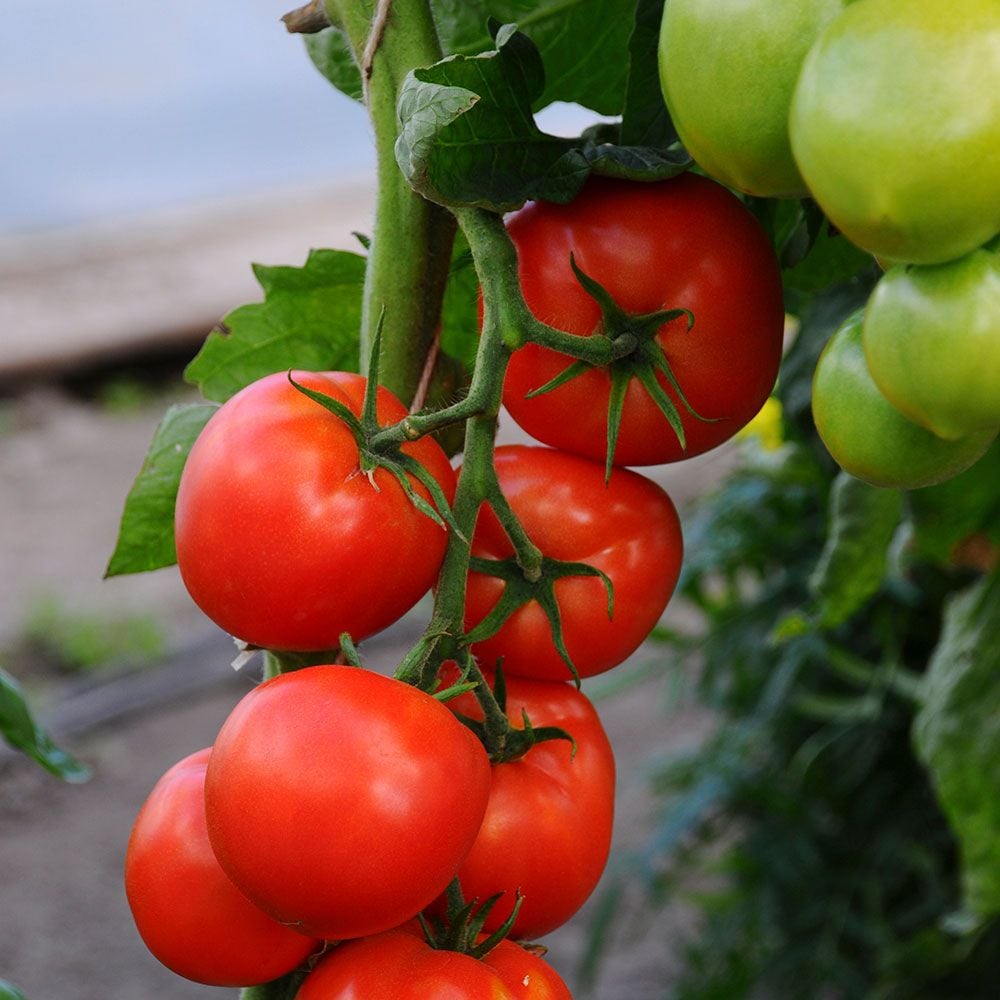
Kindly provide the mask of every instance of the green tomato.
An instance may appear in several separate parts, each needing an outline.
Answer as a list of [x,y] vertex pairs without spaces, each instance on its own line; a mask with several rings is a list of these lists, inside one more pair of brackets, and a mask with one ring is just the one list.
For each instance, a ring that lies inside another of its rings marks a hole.
[[659,63],[662,91],[680,138],[698,164],[713,177],[731,187],[759,196],[798,197],[807,192],[793,158],[788,137],[788,112],[794,86],[804,57],[821,28],[844,8],[845,0],[668,0],[661,25]]
[[869,370],[880,390],[905,416],[943,438],[956,439],[974,431],[1000,428],[1000,256],[982,248],[950,263],[932,266],[898,266],[889,271],[879,282],[865,312],[863,342]]
[[881,258],[896,262],[939,263],[956,258],[987,242],[1000,228],[1000,2],[994,0],[866,0],[851,5],[822,31],[804,62],[791,105],[790,134],[795,159],[811,192],[832,222],[852,241]]
[[910,489],[933,485],[955,476],[973,464],[986,450],[996,434],[995,430],[975,433],[955,441],[944,440],[906,419],[879,391],[867,369],[862,344],[862,312],[858,311],[847,320],[830,339],[817,363],[812,390],[812,411],[818,433],[834,460],[849,473],[875,486]]

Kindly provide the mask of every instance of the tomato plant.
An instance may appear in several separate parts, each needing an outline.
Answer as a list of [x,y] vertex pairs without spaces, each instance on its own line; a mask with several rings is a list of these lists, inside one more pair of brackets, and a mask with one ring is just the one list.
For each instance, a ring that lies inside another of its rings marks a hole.
[[[397,620],[431,587],[444,554],[447,532],[413,505],[401,484],[382,468],[362,475],[358,444],[345,422],[299,391],[282,372],[252,383],[225,403],[202,430],[184,466],[176,501],[175,531],[178,562],[185,585],[200,608],[226,631],[254,645],[293,651],[334,649],[343,631],[360,640]],[[360,414],[366,382],[361,376],[347,373],[294,373],[301,384],[330,396]],[[403,449],[430,471],[447,496],[453,492],[454,474],[441,448],[427,437]],[[384,423],[401,419],[407,412],[388,390],[378,389],[378,419]],[[426,489],[417,481],[411,487],[429,500]]]
[[823,30],[804,62],[791,106],[790,131],[795,158],[809,189],[834,224],[856,244],[886,260],[934,264],[956,258],[988,241],[1000,228],[1000,113],[994,96],[1000,89],[1000,61],[995,57],[1000,40],[1000,20],[994,0],[958,0],[944,5],[933,0],[868,0],[852,4]]
[[[574,741],[558,738],[535,744],[522,758],[493,765],[489,802],[480,832],[460,869],[459,878],[464,894],[482,901],[500,892],[505,894],[490,913],[484,926],[491,931],[499,927],[512,911],[517,890],[523,897],[511,934],[520,939],[536,939],[565,923],[589,897],[605,868],[610,846],[614,806],[615,766],[613,751],[597,714],[587,697],[570,685],[510,677],[506,685],[506,712],[512,722],[522,724],[525,712],[534,728],[553,726],[565,731]],[[479,720],[484,716],[470,694],[448,703],[453,710]]]
[[[628,380],[614,460],[619,465],[653,464],[678,460],[705,452],[728,439],[757,413],[773,387],[781,355],[783,315],[780,273],[772,250],[760,226],[743,205],[723,187],[703,177],[687,174],[658,183],[640,183],[592,177],[575,200],[566,205],[534,201],[511,217],[506,224],[518,253],[518,271],[525,301],[538,319],[583,338],[601,328],[601,308],[572,272],[571,254],[581,271],[604,287],[621,309],[630,314],[648,314],[667,309],[689,310],[693,325],[682,315],[664,324],[655,337],[688,403],[703,420],[690,414],[661,370],[655,377],[676,406],[687,444],[683,445],[647,389],[636,379]],[[569,359],[539,344],[527,344],[512,355],[506,378],[503,401],[517,423],[540,442],[597,460],[607,455],[607,426],[612,377],[607,368],[595,367],[547,393],[527,398],[567,368]]]
[[829,341],[817,365],[813,384],[812,407],[817,431],[833,457],[846,471],[876,486],[915,489],[943,481],[966,469],[982,455],[996,435],[995,431],[977,432],[954,441],[945,440],[906,419],[879,391],[868,370],[862,346],[862,315],[854,314]]
[[571,995],[559,976],[544,960],[510,941],[503,941],[482,960],[452,951],[432,949],[412,928],[399,928],[375,936],[337,946],[311,972],[296,995],[296,1000],[352,1000],[356,998],[390,997],[394,1000],[422,1000],[432,997],[442,1000],[571,1000]]
[[386,930],[413,916],[439,894],[453,877],[477,835],[489,796],[490,768],[482,745],[435,699],[407,685],[354,667],[314,666],[274,678],[244,696],[223,725],[209,761],[205,797],[209,836],[221,866],[244,892],[273,917],[317,936],[335,939],[358,937]]
[[[606,584],[599,577],[571,575],[556,579],[553,586],[567,652],[580,676],[592,676],[620,664],[640,645],[662,614],[677,582],[683,547],[680,523],[672,501],[658,485],[628,470],[616,469],[606,485],[603,468],[588,460],[550,449],[514,445],[497,448],[495,458],[500,487],[525,530],[546,557],[567,562],[583,562],[606,573],[614,592],[614,612],[609,616]],[[508,674],[556,680],[573,676],[555,644],[549,619],[540,603],[532,601],[512,613],[495,634],[474,644],[473,651],[489,667],[501,659]],[[495,607],[507,583],[499,577],[473,572],[469,577],[466,604],[466,628],[475,627]],[[513,553],[512,545],[491,508],[481,510],[471,548],[476,557],[507,560]]]
[[983,249],[944,265],[893,267],[877,285],[865,313],[863,340],[866,360],[873,379],[883,393],[908,418],[945,438],[955,439],[975,431],[1000,428],[1000,254]]
[[758,196],[779,197],[801,196],[807,192],[792,155],[788,134],[788,114],[794,87],[803,60],[820,29],[843,9],[846,0],[715,0],[710,4],[695,0],[671,0],[664,7],[659,49],[659,72],[665,99],[678,134],[698,164],[712,177],[733,188]]
[[125,888],[131,912],[145,944],[159,960],[177,974],[200,983],[217,986],[248,986],[268,982],[297,967],[320,943],[281,924],[252,904],[223,872],[210,845],[206,826],[204,796],[205,774],[211,747],[190,755],[173,766],[157,782],[138,815],[128,845],[125,864]]

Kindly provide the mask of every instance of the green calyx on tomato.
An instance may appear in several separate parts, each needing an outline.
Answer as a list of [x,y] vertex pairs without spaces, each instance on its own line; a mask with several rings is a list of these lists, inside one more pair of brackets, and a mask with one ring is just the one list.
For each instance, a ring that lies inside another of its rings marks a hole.
[[866,308],[862,340],[869,369],[880,390],[905,416],[943,438],[956,439],[976,431],[1000,428],[1000,254],[983,248],[949,263],[931,266],[896,266],[881,278]]
[[[536,440],[590,459],[621,466],[665,463],[701,454],[728,439],[757,413],[773,387],[781,357],[784,315],[780,269],[766,234],[748,209],[726,188],[707,178],[688,172],[664,181],[642,183],[592,175],[571,203],[531,202],[504,221],[517,253],[518,277],[525,304],[538,321],[580,338],[600,336],[609,313],[626,326],[641,318],[632,355],[610,365],[573,365],[567,371],[567,351],[545,346],[541,338],[517,348],[510,357],[502,399],[513,419]],[[591,279],[585,289],[580,274]]]
[[805,60],[792,101],[789,126],[793,152],[808,188],[834,225],[860,247],[887,261],[932,264],[954,259],[987,242],[1000,228],[1000,7],[996,0],[868,0],[850,5],[821,32]]
[[813,382],[812,411],[818,433],[834,460],[849,473],[875,486],[905,489],[914,489],[942,482],[967,469],[986,451],[996,434],[995,430],[977,432],[953,441],[943,439],[909,420],[882,395],[868,370],[862,345],[862,311],[850,316],[831,338],[817,364]]
[[659,73],[664,97],[680,139],[701,168],[718,181],[749,194],[766,197],[802,197],[808,192],[793,158],[788,135],[788,115],[794,87],[803,60],[821,28],[843,9],[846,0],[669,0],[664,9],[659,45]]

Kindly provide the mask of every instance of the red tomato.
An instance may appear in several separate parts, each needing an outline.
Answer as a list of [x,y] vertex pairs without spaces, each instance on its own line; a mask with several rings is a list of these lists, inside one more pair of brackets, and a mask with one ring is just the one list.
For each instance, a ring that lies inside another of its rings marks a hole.
[[246,898],[223,872],[211,848],[206,827],[204,799],[205,774],[210,747],[184,758],[160,778],[140,811],[130,836],[125,863],[125,889],[138,932],[153,955],[176,974],[206,985],[235,987],[262,984],[289,972],[303,962],[320,943],[274,921]]
[[[647,636],[671,598],[680,570],[683,545],[679,520],[671,499],[657,484],[631,471],[617,468],[606,486],[601,465],[551,449],[507,445],[496,450],[496,466],[501,488],[531,539],[546,556],[563,561],[587,563],[605,572],[614,586],[614,616],[608,620],[606,587],[599,577],[573,576],[557,580],[554,586],[567,650],[581,676],[591,676],[612,668],[627,658]],[[502,656],[505,673],[547,679],[569,679],[572,675],[553,643],[550,625],[541,605],[533,601],[516,611],[495,636],[473,645],[476,656],[489,668]],[[481,621],[497,602],[505,585],[500,578],[470,572],[465,617],[466,631]],[[496,559],[512,556],[511,544],[492,511],[484,506],[477,522],[472,549],[474,555]]]
[[[521,759],[493,766],[489,804],[479,833],[458,874],[464,897],[482,901],[499,892],[505,893],[488,916],[486,930],[495,930],[510,915],[518,888],[524,898],[511,936],[533,940],[562,925],[575,914],[592,892],[604,871],[610,847],[614,806],[615,768],[613,752],[598,716],[587,697],[569,684],[511,678],[507,680],[507,716],[519,727],[525,710],[534,727],[555,726],[566,730],[576,741],[576,754],[567,740],[553,740],[537,744]],[[469,693],[447,703],[454,710],[481,720],[482,714],[473,696]]]
[[[178,563],[185,585],[200,608],[226,631],[254,645],[283,650],[322,650],[336,647],[342,631],[359,640],[398,620],[431,586],[441,565],[448,533],[414,507],[395,478],[383,468],[374,472],[374,485],[360,471],[356,442],[344,422],[292,386],[283,372],[256,381],[226,402],[206,425],[188,456],[177,496],[175,526]],[[355,373],[295,373],[295,381],[335,398],[359,414],[366,380]],[[442,449],[430,438],[425,438],[403,449],[429,469],[451,501],[455,476]],[[378,389],[378,417],[383,425],[405,417],[405,408],[388,390]],[[425,488],[414,482],[415,490],[427,499]]]
[[482,960],[451,951],[433,949],[409,928],[399,928],[376,936],[340,945],[322,960],[305,980],[296,996],[296,1000],[572,1000],[570,992],[558,974],[543,960],[510,941],[503,941]]
[[386,930],[413,916],[441,893],[454,876],[477,835],[489,796],[490,766],[481,743],[434,698],[401,682],[354,667],[316,666],[277,676],[251,691],[236,706],[219,733],[209,764],[205,795],[209,836],[223,869],[252,900],[277,919],[322,938],[338,939],[358,937]]
[[[517,250],[521,285],[527,305],[539,320],[565,331],[586,337],[602,324],[598,303],[584,291],[570,268],[571,253],[582,271],[601,284],[627,313],[638,314],[683,307],[695,316],[690,331],[684,317],[665,324],[656,336],[689,403],[708,423],[691,416],[661,373],[657,376],[677,407],[686,434],[686,450],[638,380],[629,383],[614,461],[621,465],[666,463],[701,454],[728,439],[757,413],[773,388],[780,362],[784,318],[780,270],[772,248],[760,225],[734,195],[713,181],[688,173],[662,182],[642,183],[592,176],[570,204],[529,203],[506,223]],[[572,363],[566,356],[528,344],[514,353],[505,379],[504,402],[517,423],[540,442],[604,461],[610,378],[607,369],[595,368],[553,391],[528,400],[526,394],[548,382]]]

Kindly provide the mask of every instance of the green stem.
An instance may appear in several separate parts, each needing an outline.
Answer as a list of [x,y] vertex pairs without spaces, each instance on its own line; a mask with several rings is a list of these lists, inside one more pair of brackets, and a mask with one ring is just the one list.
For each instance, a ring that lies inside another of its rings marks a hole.
[[395,163],[394,147],[398,132],[396,105],[402,81],[412,69],[430,65],[443,58],[428,0],[326,0],[330,17],[343,27],[362,73],[366,100],[373,128],[377,161],[377,193],[375,218],[366,274],[362,320],[361,366],[364,371],[381,309],[386,309],[382,337],[380,381],[407,403],[414,397],[440,319],[441,303],[447,278],[455,229],[454,219],[445,209],[424,200],[411,189]]

